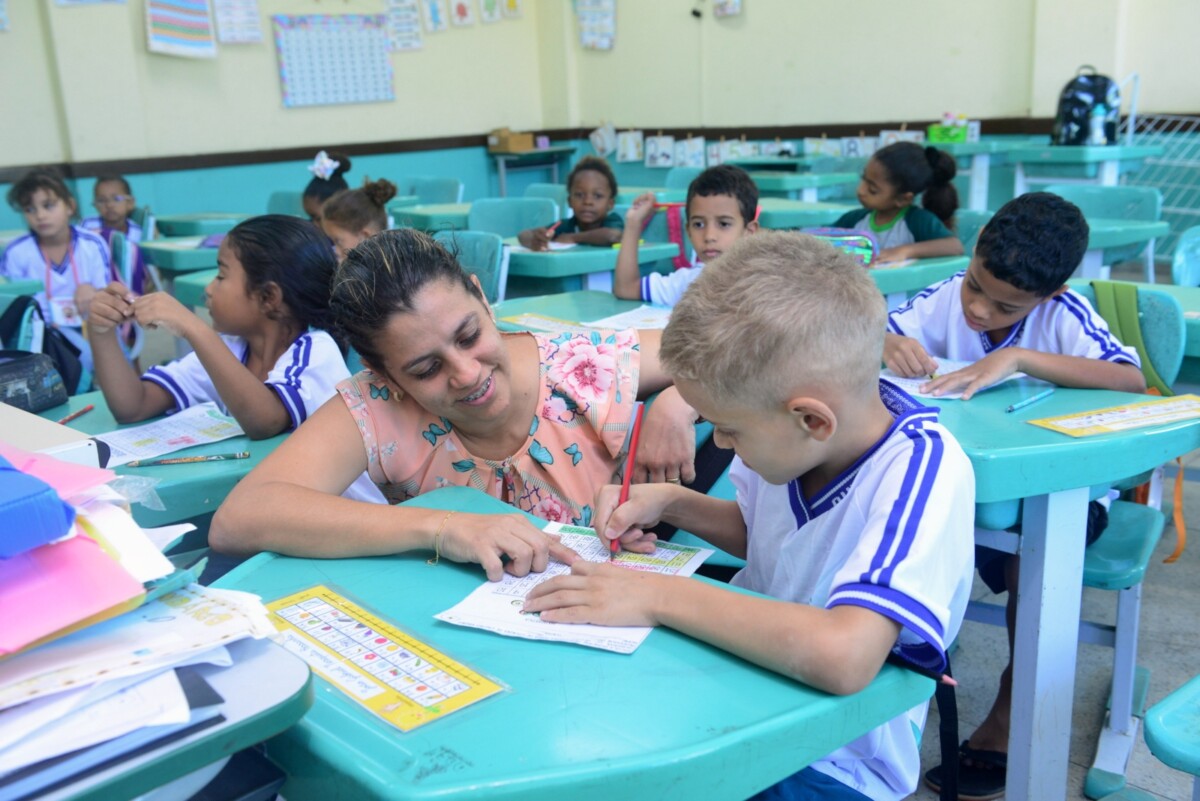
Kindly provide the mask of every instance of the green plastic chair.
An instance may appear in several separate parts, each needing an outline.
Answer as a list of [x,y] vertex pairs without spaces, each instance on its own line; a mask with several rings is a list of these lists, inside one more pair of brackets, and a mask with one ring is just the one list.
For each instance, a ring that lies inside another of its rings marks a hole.
[[968,256],[972,255],[976,243],[982,229],[994,214],[990,211],[959,209],[955,216],[955,233],[963,245],[964,251]]
[[514,237],[524,230],[538,226],[545,227],[557,221],[556,204],[548,198],[536,197],[523,197],[521,198],[487,198],[474,201],[468,213],[468,229],[496,234],[503,238]]
[[269,196],[266,214],[281,214],[304,218],[308,216],[304,209],[303,202],[303,193],[298,191],[276,191]]
[[674,167],[669,169],[665,177],[664,186],[667,189],[671,189],[686,190],[700,173],[703,172],[703,168],[691,167]]
[[480,231],[468,230],[466,231],[441,231],[434,234],[434,238],[456,256],[459,263],[470,273],[478,278],[489,303],[497,303],[504,299],[507,274],[507,263],[504,257],[503,241],[499,235]]
[[534,183],[527,186],[523,193],[524,197],[550,198],[556,205],[555,217],[559,219],[565,218],[568,212],[568,193],[565,185],[552,183]]
[[456,178],[436,177],[423,176],[412,178],[410,194],[417,196],[420,204],[457,203],[462,203],[464,188],[463,182]]
[[[1102,219],[1123,219],[1133,221],[1160,221],[1162,209],[1162,194],[1157,188],[1134,186],[1100,186],[1081,184],[1049,184],[1044,190],[1058,195],[1078,206],[1086,217]],[[1134,260],[1141,256],[1144,263],[1144,280],[1148,283],[1155,282],[1154,253],[1155,241],[1107,249],[1103,253],[1103,263],[1107,265]]]
[[1200,226],[1194,226],[1184,231],[1177,241],[1173,257],[1172,270],[1172,283],[1181,286],[1200,286]]
[[[1161,761],[1171,767],[1200,778],[1200,677],[1196,677],[1171,693],[1148,711],[1145,722],[1145,739],[1152,753]],[[1200,779],[1193,781],[1192,801],[1200,801]]]
[[155,229],[155,218],[149,206],[137,207],[131,212],[130,217],[136,224],[142,228],[142,241],[149,241],[155,238],[157,233]]

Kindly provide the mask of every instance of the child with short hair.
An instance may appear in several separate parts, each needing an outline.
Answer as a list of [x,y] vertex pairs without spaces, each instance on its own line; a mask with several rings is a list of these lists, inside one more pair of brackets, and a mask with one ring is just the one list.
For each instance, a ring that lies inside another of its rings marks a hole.
[[[794,233],[772,232],[742,239],[701,273],[675,307],[659,356],[684,398],[715,427],[715,438],[738,453],[731,472],[738,500],[725,501],[670,484],[636,485],[618,506],[619,487],[604,487],[596,499],[597,533],[638,553],[654,549],[647,527],[664,520],[688,530],[748,562],[731,583],[772,597],[742,594],[690,579],[643,573],[578,560],[569,575],[547,581],[530,592],[524,608],[548,621],[613,625],[666,625],[817,688],[839,694],[855,693],[873,680],[890,652],[935,672],[946,668],[945,649],[957,632],[970,595],[975,481],[969,461],[951,434],[937,422],[937,409],[927,408],[878,376],[886,311],[873,279],[849,256],[816,238]],[[928,705],[924,702],[764,792],[765,797],[902,799],[916,788],[919,771],[919,735]]]
[[105,241],[95,233],[70,224],[77,211],[76,200],[60,175],[50,168],[36,168],[27,173],[11,187],[7,195],[8,205],[23,214],[31,233],[13,240],[0,257],[0,274],[11,280],[37,280],[43,282],[43,288],[36,296],[42,315],[47,322],[57,327],[71,343],[80,349],[80,360],[86,370],[92,371],[92,354],[83,327],[93,295],[108,284],[114,276],[109,250]]
[[568,203],[574,215],[545,228],[537,227],[520,232],[518,239],[521,245],[536,251],[546,250],[550,242],[571,243],[608,246],[620,241],[625,222],[613,210],[618,189],[615,175],[606,160],[593,156],[585,156],[574,166],[567,179]]
[[[1087,300],[1064,285],[1087,249],[1088,225],[1077,207],[1053,193],[1028,193],[1005,204],[983,229],[968,269],[920,293],[889,316],[884,356],[888,368],[905,377],[933,375],[938,357],[974,363],[968,367],[935,378],[922,388],[938,394],[962,389],[964,400],[1017,371],[1064,386],[1143,392],[1145,385],[1137,352],[1119,342]],[[975,558],[981,577],[995,593],[1008,591],[1010,661],[1001,676],[1000,689],[986,719],[960,749],[959,788],[964,795],[989,799],[1004,794],[1011,702],[1012,623],[1015,617],[1019,557],[980,547]],[[1101,535],[1108,515],[1093,501],[1086,536],[1089,544]],[[926,773],[926,783],[938,790],[942,783],[940,766]]]
[[397,186],[385,179],[373,181],[366,177],[361,188],[339,192],[324,203],[321,209],[320,227],[334,244],[336,254],[339,262],[343,261],[347,253],[364,240],[388,228],[388,215],[386,205],[397,193]]
[[[878,260],[887,261],[961,255],[964,251],[961,243],[950,229],[958,204],[957,191],[952,182],[958,168],[954,157],[944,151],[910,142],[898,142],[876,151],[866,165],[857,189],[857,198],[863,208],[845,214],[834,223],[834,227],[870,232],[878,241],[881,249]],[[917,194],[922,194],[922,209],[913,205]]]
[[[82,220],[81,227],[98,233],[106,242],[112,255],[113,234],[120,233],[125,236],[131,253],[132,263],[129,279],[132,290],[141,294],[145,288],[147,272],[143,253],[137,245],[145,236],[141,226],[129,216],[135,208],[136,202],[128,180],[119,175],[103,175],[98,177],[93,190],[93,205],[100,214]],[[123,265],[114,264],[114,272],[120,275]]]
[[613,292],[617,297],[668,306],[673,306],[699,274],[705,263],[712,261],[740,238],[757,230],[758,189],[747,172],[733,165],[719,165],[705,170],[689,184],[686,200],[687,233],[695,254],[696,266],[678,269],[668,274],[653,273],[642,277],[638,257],[638,242],[645,224],[656,211],[654,193],[644,193],[634,200],[626,216],[626,226],[614,276]]
[[349,186],[344,176],[352,166],[349,156],[339,152],[327,152],[323,150],[316,155],[313,163],[307,169],[314,175],[303,191],[302,202],[304,210],[312,222],[321,225],[321,205],[338,192],[348,190]]

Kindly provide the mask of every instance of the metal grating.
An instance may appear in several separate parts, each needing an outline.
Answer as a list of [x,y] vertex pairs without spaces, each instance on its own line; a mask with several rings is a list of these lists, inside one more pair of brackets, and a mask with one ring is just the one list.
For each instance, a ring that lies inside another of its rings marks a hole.
[[[1142,169],[1122,175],[1122,182],[1127,185],[1156,187],[1161,191],[1163,198],[1162,216],[1171,226],[1171,233],[1158,240],[1157,251],[1160,256],[1172,255],[1179,235],[1188,228],[1200,225],[1200,117],[1194,116],[1148,114],[1137,117],[1133,124],[1132,145],[1158,145],[1164,148],[1163,156],[1147,159]],[[1128,134],[1130,119],[1123,123],[1122,139]]]

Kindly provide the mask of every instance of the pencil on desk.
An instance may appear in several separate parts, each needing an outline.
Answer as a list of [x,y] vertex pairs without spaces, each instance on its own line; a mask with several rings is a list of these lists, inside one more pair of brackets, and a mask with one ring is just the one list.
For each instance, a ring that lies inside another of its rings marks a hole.
[[[630,438],[630,443],[618,505],[619,506],[627,502],[630,490],[632,476],[635,465],[637,450],[644,407],[642,403],[638,402]],[[619,538],[610,541],[610,562],[620,549]]]
[[1047,398],[1055,392],[1054,387],[1050,387],[1028,398],[1008,406],[1006,412],[1011,413],[1027,407],[1031,405]]
[[94,404],[89,404],[65,416],[57,421],[57,424],[64,425],[77,419],[83,415],[95,409]]
[[922,667],[902,657],[894,652],[889,652],[885,662],[914,672],[940,683],[956,687],[958,682],[948,675]]
[[126,467],[142,467],[166,465],[185,464],[218,461],[246,459],[250,457],[250,452],[234,452],[236,453],[205,455],[199,456],[177,457],[153,460],[135,460],[127,463]]

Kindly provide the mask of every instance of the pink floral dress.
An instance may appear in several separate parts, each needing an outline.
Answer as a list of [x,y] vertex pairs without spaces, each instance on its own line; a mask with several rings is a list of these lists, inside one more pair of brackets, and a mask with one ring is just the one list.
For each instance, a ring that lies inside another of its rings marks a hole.
[[494,461],[474,456],[466,450],[447,419],[433,415],[404,394],[391,389],[368,369],[338,384],[338,391],[356,423],[368,455],[368,473],[390,502],[398,503],[439,487],[471,486],[543,519],[591,526],[593,501],[598,488],[619,478],[637,394],[640,354],[637,331],[595,331],[589,334],[534,335],[540,355],[539,399],[526,442],[509,459]]

